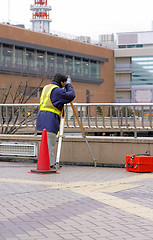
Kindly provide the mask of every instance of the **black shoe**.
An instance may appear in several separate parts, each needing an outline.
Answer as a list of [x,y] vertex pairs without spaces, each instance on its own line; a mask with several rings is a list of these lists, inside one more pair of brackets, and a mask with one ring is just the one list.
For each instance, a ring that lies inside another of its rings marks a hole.
[[60,164],[58,164],[58,169],[62,168],[62,165]]
[[[56,165],[52,165],[51,164],[50,169],[56,169]],[[62,165],[58,165],[58,169],[62,168]]]
[[51,169],[56,169],[56,166],[55,165],[51,165],[50,168]]

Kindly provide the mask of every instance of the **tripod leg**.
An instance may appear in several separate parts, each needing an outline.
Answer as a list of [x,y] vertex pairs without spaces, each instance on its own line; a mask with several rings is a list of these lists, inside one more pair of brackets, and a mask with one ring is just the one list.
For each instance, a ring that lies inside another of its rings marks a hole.
[[92,159],[93,159],[94,165],[96,168],[96,161],[97,161],[94,157],[93,155],[90,147],[86,137],[84,137],[88,148],[90,154]]
[[79,124],[80,128],[82,132],[82,134],[85,140],[90,154],[92,159],[93,159],[94,165],[96,168],[96,160],[93,155],[88,142],[84,131],[80,121],[77,115],[74,107],[72,103],[73,102],[70,103],[75,116],[76,117]]
[[67,105],[66,104],[65,113],[64,111],[64,116],[61,117],[60,128],[59,133],[59,137],[57,149],[56,162],[56,171],[59,167],[60,156],[61,152],[62,140],[64,133],[65,118],[66,116]]

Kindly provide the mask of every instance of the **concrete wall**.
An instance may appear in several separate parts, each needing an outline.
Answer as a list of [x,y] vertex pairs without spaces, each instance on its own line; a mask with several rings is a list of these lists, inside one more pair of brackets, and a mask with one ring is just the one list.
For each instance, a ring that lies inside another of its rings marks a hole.
[[[126,155],[145,153],[146,151],[150,151],[150,154],[153,155],[153,138],[141,138],[119,137],[87,137],[88,142],[94,156],[97,160],[97,165],[104,166],[124,166],[126,158]],[[86,143],[84,139],[80,137],[64,137],[62,142],[61,161],[65,164],[72,164],[93,165],[93,161],[89,153]],[[40,146],[41,136],[22,136],[0,135],[0,142],[6,141],[15,142],[37,142]],[[1,161],[5,159],[5,157],[0,156]],[[13,159],[13,157],[10,158]]]

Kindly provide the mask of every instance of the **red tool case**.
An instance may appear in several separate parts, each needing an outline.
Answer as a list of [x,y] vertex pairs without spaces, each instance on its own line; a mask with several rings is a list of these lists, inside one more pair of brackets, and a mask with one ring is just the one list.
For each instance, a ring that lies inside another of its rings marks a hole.
[[153,172],[153,156],[151,156],[147,154],[138,154],[136,155],[127,155],[126,157],[126,161],[125,166],[127,171],[138,172]]

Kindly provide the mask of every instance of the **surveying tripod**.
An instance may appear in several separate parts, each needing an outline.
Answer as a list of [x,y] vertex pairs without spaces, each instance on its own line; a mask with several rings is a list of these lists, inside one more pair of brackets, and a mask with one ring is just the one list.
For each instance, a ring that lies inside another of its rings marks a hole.
[[[67,107],[67,103],[66,106],[64,113],[64,116],[61,117],[60,127],[59,134],[59,139],[57,148],[56,163],[56,169],[60,168],[59,167],[60,155],[61,153],[62,139],[64,135],[64,128],[66,113]],[[96,166],[96,160],[93,155],[88,142],[84,131],[80,121],[77,115],[74,107],[72,101],[70,104],[72,108],[74,114],[77,120],[81,130],[83,138],[84,138],[88,148],[89,152],[94,163],[95,168]]]

